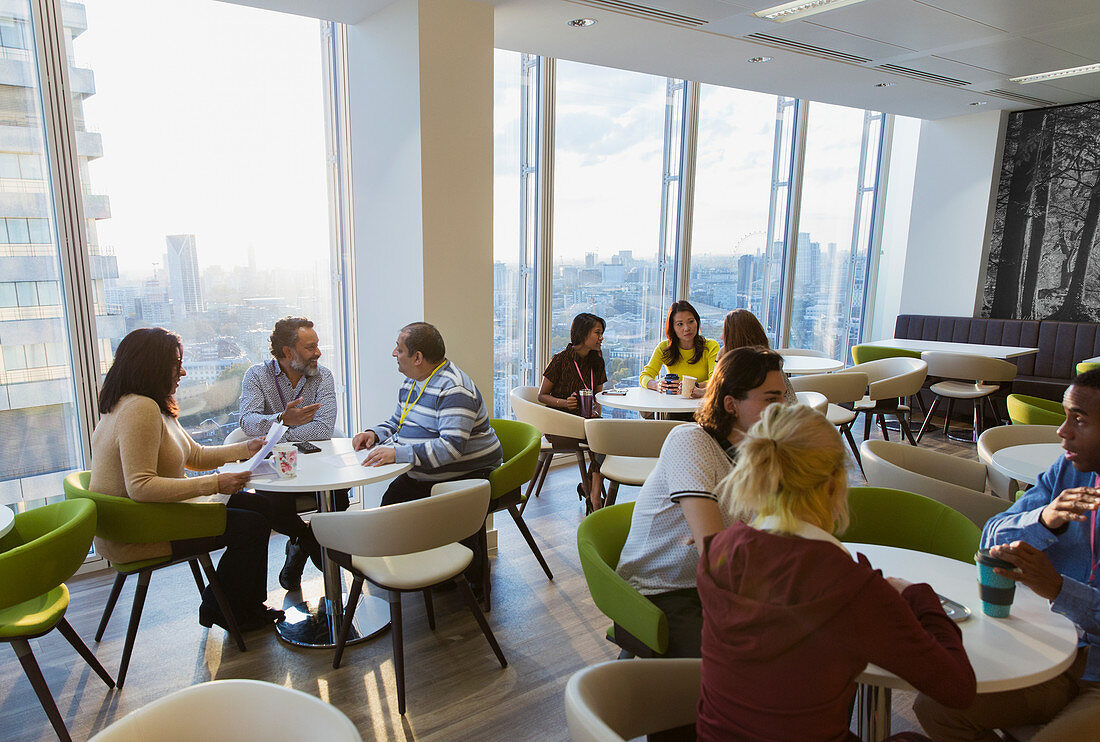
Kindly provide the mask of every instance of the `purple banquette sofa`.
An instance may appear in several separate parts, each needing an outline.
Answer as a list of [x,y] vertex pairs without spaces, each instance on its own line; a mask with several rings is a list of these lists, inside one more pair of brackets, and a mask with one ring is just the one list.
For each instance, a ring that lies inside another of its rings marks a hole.
[[894,337],[900,338],[1040,348],[1038,353],[1013,359],[1019,370],[1011,388],[1012,392],[1060,401],[1073,376],[1077,362],[1100,355],[1100,324],[1043,320],[1015,320],[904,314],[897,317]]

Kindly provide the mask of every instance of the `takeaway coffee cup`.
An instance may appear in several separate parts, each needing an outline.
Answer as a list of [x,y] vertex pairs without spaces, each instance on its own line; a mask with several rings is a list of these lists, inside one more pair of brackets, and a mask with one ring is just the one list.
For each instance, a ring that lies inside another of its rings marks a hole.
[[592,390],[587,389],[582,389],[577,392],[578,399],[581,416],[587,419],[593,416],[594,399]]
[[682,377],[681,384],[681,396],[685,398],[691,398],[697,382],[695,377],[685,375]]
[[990,617],[999,618],[1008,618],[1014,597],[1016,584],[1014,580],[996,574],[992,569],[999,568],[1010,570],[1015,569],[1014,565],[1007,561],[991,556],[989,549],[981,549],[974,556],[978,569],[979,589],[983,612]]
[[277,444],[273,449],[273,462],[278,478],[292,478],[296,476],[297,470],[297,459],[298,451],[296,447],[291,444]]
[[680,379],[679,375],[674,373],[669,373],[664,376],[664,381],[666,385],[665,394],[673,395],[677,395]]

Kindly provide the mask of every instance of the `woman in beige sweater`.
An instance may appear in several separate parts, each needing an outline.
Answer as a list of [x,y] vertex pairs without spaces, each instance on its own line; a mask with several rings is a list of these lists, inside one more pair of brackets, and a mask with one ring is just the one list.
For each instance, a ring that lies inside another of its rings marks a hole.
[[[161,327],[131,331],[119,344],[99,396],[100,421],[92,435],[91,490],[144,502],[179,502],[223,493],[228,494],[226,529],[221,536],[161,543],[125,543],[96,538],[96,550],[110,561],[123,563],[168,556],[175,558],[226,548],[216,570],[241,629],[256,629],[282,617],[282,612],[265,607],[267,579],[267,546],[270,529],[266,498],[239,491],[249,479],[249,473],[219,473],[187,478],[183,470],[205,471],[251,455],[263,445],[259,439],[229,446],[201,446],[180,426],[174,396],[183,375],[181,338]],[[199,620],[203,626],[227,626],[211,590],[208,586],[200,603]]]

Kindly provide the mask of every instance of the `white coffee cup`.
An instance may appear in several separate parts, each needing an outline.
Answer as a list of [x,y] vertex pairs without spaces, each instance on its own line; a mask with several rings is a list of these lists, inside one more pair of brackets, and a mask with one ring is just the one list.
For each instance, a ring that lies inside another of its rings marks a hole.
[[278,478],[292,478],[296,477],[297,471],[297,460],[298,450],[293,444],[276,444],[273,449],[272,459]]
[[685,375],[681,377],[681,396],[685,398],[691,398],[697,382],[695,377]]

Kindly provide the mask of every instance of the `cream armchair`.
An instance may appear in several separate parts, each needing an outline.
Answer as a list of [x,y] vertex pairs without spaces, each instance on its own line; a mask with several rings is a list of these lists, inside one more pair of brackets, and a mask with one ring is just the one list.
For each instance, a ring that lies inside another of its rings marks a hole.
[[992,464],[992,455],[1002,449],[1012,446],[1043,443],[1059,443],[1060,439],[1057,434],[1058,426],[1048,425],[1005,425],[987,429],[978,438],[977,448],[979,460],[986,465],[990,487],[994,494],[1011,502],[1014,502],[1016,492],[1020,489],[1019,483],[994,468]]
[[510,400],[513,413],[517,420],[534,426],[544,437],[539,459],[535,473],[530,482],[520,512],[524,510],[533,497],[538,497],[555,453],[563,453],[575,455],[580,474],[582,490],[588,495],[589,483],[588,469],[585,459],[588,449],[585,430],[585,418],[548,407],[538,401],[538,386],[515,387],[510,393]]

